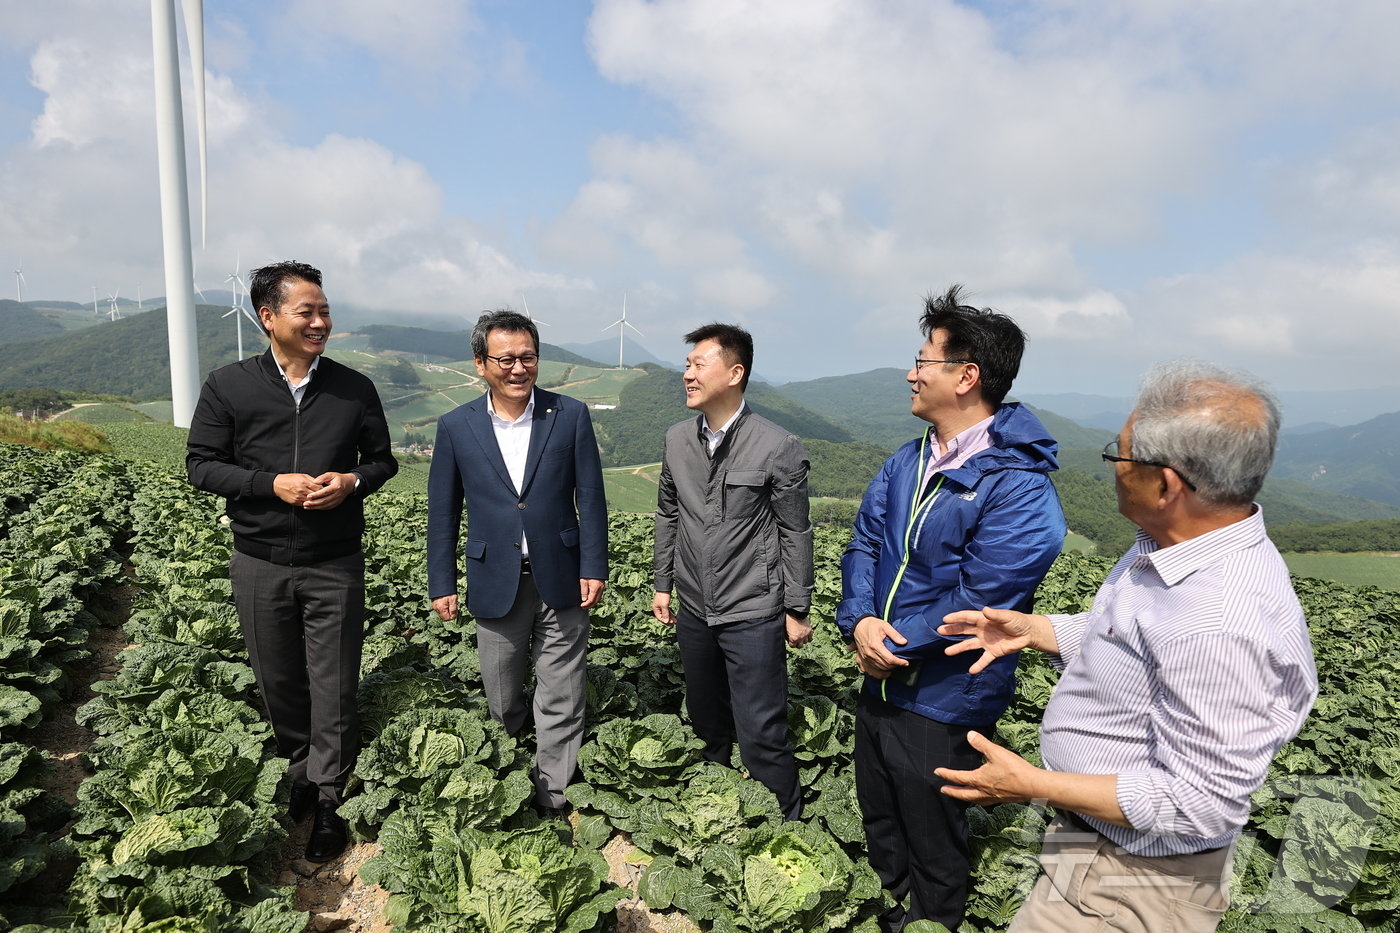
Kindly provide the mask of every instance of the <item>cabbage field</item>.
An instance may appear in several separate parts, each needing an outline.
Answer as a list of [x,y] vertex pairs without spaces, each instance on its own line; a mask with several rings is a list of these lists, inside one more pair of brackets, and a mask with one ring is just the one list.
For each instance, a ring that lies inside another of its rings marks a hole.
[[[487,718],[469,620],[444,624],[424,599],[426,506],[421,495],[380,493],[369,500],[367,536],[367,638],[360,696],[364,741],[353,794],[342,810],[357,835],[381,847],[359,875],[389,890],[387,919],[396,929],[459,933],[580,933],[614,928],[618,899],[640,894],[652,908],[682,913],[701,929],[755,933],[874,929],[883,896],[866,862],[850,767],[855,671],[832,623],[845,530],[818,528],[814,640],[790,655],[792,730],[807,800],[803,824],[783,824],[767,790],[733,770],[702,762],[685,718],[674,634],[650,617],[650,519],[616,512],[611,518],[612,574],[594,623],[589,660],[589,719],[572,826],[538,820],[529,804],[531,737],[517,744]],[[179,473],[157,463],[0,447],[0,930],[299,932],[309,921],[275,879],[284,858],[286,782],[245,661],[227,578],[229,539],[217,500],[188,488]],[[1394,689],[1400,665],[1392,646],[1400,621],[1400,593],[1298,581],[1318,652],[1322,696],[1303,733],[1280,753],[1235,856],[1234,905],[1221,929],[1233,931],[1395,930],[1400,900],[1400,710]],[[49,751],[35,744],[37,728],[75,688],[74,671],[117,586],[135,587],[119,668],[76,717],[94,736],[75,807],[44,790]],[[972,811],[976,875],[965,931],[1003,930],[1034,879],[1043,808],[1006,805]],[[1027,658],[1016,703],[999,728],[1001,742],[1034,759],[1038,717],[1056,676],[1041,659]],[[1041,589],[1041,611],[1070,611],[1086,605],[1109,566],[1104,560],[1066,554]],[[624,833],[644,868],[634,892],[611,885],[601,849]],[[75,872],[66,893],[44,882],[66,869]]]

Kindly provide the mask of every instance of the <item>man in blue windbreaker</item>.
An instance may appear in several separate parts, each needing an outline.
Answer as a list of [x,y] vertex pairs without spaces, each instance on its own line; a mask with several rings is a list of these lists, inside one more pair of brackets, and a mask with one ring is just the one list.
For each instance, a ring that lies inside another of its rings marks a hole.
[[1014,692],[1016,656],[1005,657],[974,676],[966,657],[945,655],[950,639],[936,632],[947,612],[993,606],[1029,610],[1036,589],[1061,549],[1066,524],[1048,473],[1057,468],[1055,442],[1035,415],[1019,404],[1003,402],[1019,369],[1026,336],[1008,316],[962,304],[958,285],[944,295],[927,299],[920,326],[926,339],[906,377],[912,389],[911,413],[931,424],[922,437],[903,445],[884,465],[867,490],[843,561],[843,599],[836,617],[865,677],[859,700],[855,746],[856,781],[871,864],[897,903],[880,923],[891,932],[925,917],[956,930],[962,922],[969,870],[965,804],[942,794],[934,768],[975,769],[982,759],[966,740],[968,731],[990,731]]

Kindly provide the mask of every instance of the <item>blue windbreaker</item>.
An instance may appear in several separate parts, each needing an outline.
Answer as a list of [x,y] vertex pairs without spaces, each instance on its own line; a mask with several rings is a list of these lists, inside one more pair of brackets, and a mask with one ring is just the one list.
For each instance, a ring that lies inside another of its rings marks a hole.
[[1014,402],[999,406],[990,429],[992,446],[921,490],[917,488],[929,458],[938,452],[930,432],[898,449],[867,488],[854,527],[854,538],[842,557],[843,595],[836,621],[848,640],[858,620],[868,615],[888,620],[909,642],[904,646],[886,645],[894,654],[912,661],[886,681],[865,677],[865,692],[939,722],[972,726],[990,726],[1006,709],[1014,691],[1017,656],[1003,657],[975,676],[967,672],[978,652],[948,657],[943,651],[953,641],[935,631],[947,612],[988,607],[1030,611],[1036,589],[1062,547],[1066,527],[1059,501],[1048,474],[1057,468],[1056,444],[1034,413]]

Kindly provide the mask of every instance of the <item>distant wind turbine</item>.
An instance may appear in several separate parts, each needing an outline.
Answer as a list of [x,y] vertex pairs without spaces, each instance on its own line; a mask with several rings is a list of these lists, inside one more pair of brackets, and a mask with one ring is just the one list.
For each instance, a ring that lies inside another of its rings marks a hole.
[[21,258],[18,264],[18,268],[14,270],[16,278],[17,298],[17,302],[23,302],[23,297],[22,293],[25,282],[23,271],[23,262]]
[[256,326],[262,326],[253,315],[243,304],[244,296],[247,292],[247,287],[240,274],[241,254],[236,261],[235,271],[224,279],[233,283],[233,305],[221,317],[235,316],[237,333],[237,359],[242,360],[244,356],[242,332],[241,326],[245,316]]
[[92,285],[94,314],[100,316],[100,312],[98,308],[97,285]]
[[144,309],[141,293],[141,286],[138,281],[136,289],[137,293],[138,311],[143,311]]
[[521,294],[522,302],[525,314],[530,320],[539,325],[550,326],[548,323],[538,319],[533,318],[533,315],[529,312],[528,303],[525,294],[522,290]]
[[618,320],[602,329],[603,333],[615,326],[619,327],[619,356],[617,369],[625,369],[623,359],[623,343],[626,328],[630,328],[641,336],[645,335],[627,320],[626,305],[626,295],[624,292],[622,311],[622,317]]
[[108,295],[109,309],[109,320],[113,321],[117,320],[121,317],[118,302],[119,290],[115,289]]
[[[172,420],[177,427],[190,427],[200,381],[194,300],[188,188],[186,174],[185,139],[175,18],[175,0],[151,0],[156,122],[172,403]],[[207,147],[204,58],[203,0],[182,0],[195,100],[201,180],[201,222],[207,227]]]

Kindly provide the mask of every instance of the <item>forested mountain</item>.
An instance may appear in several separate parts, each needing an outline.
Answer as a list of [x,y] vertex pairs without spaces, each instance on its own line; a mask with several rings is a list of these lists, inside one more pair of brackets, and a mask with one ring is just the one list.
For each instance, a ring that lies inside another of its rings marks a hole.
[[1346,494],[1400,506],[1400,410],[1374,418],[1361,424],[1283,437],[1273,471],[1273,475],[1299,481],[1316,490]]
[[[605,465],[614,466],[655,462],[661,459],[665,433],[672,424],[697,415],[685,406],[683,381],[680,373],[651,364],[643,364],[644,375],[622,388],[617,409],[594,411],[593,418]],[[850,433],[763,383],[751,382],[746,393],[746,400],[752,409],[806,440],[821,440],[839,444],[853,441]]]
[[[470,345],[470,329],[455,331],[443,331],[417,327],[389,325],[368,325],[356,330],[370,337],[372,349],[422,354],[452,361],[472,360],[473,356]],[[540,354],[549,361],[604,368],[608,365],[584,357],[563,348],[541,341]]]
[[[33,387],[48,387],[71,391],[127,396],[139,401],[170,397],[169,351],[165,308],[161,308],[53,337],[0,346],[0,391]],[[202,305],[197,308],[197,332],[201,367],[206,371],[233,361],[236,354],[236,336],[232,322],[219,319],[225,308]],[[245,346],[256,345],[260,340],[245,323],[244,336]]]
[[[777,391],[844,427],[859,440],[882,446],[892,451],[908,441],[921,435],[927,424],[910,414],[910,393],[905,370],[882,368],[858,374],[828,377],[782,385]],[[1084,427],[1055,413],[1031,406],[1062,449],[1081,448],[1100,449],[1116,432]]]
[[0,345],[39,339],[63,333],[63,327],[27,305],[8,299],[0,299]]
[[927,424],[910,414],[910,394],[904,371],[893,368],[882,368],[860,373],[784,384],[775,390],[783,395],[841,425],[861,441],[878,445],[892,451],[921,433]]

